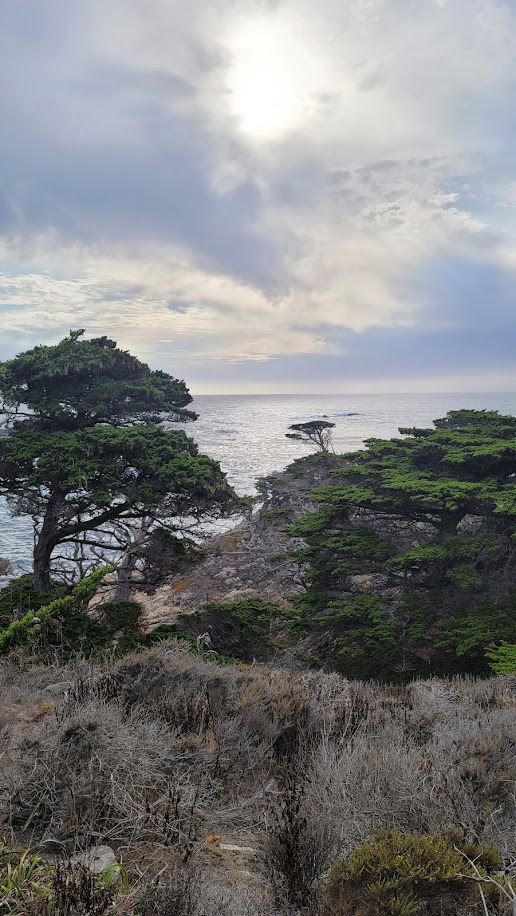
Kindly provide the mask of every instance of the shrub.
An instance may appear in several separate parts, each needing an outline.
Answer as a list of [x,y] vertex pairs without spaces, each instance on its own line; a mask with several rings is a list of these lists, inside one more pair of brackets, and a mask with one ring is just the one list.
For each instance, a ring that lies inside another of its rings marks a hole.
[[0,912],[17,916],[104,916],[120,893],[127,890],[128,884],[125,870],[116,863],[97,875],[83,865],[69,862],[55,867],[28,850],[18,854],[4,844],[0,844]]
[[323,902],[320,912],[329,916],[413,916],[421,914],[440,914],[473,913],[475,905],[481,903],[476,884],[472,878],[474,873],[467,859],[474,860],[479,873],[486,876],[501,866],[500,858],[494,849],[465,842],[462,836],[404,834],[390,830],[381,830],[355,851],[348,862],[337,862],[331,869],[323,894]]
[[133,912],[135,916],[192,916],[197,912],[196,905],[196,898],[195,877],[193,873],[184,869],[174,868],[167,876],[166,881],[161,880],[141,889],[137,894]]
[[497,674],[508,675],[516,674],[516,645],[504,642],[500,646],[491,648],[486,652],[486,656],[491,663],[491,667]]
[[105,642],[109,631],[99,623],[90,619],[85,612],[85,608],[96,592],[109,568],[103,567],[91,573],[66,596],[55,598],[37,609],[37,615],[33,610],[29,610],[19,619],[12,620],[6,629],[0,631],[0,657],[15,648],[39,643],[43,649],[51,645],[58,645],[63,651],[76,651],[81,646],[85,651],[92,650]]
[[211,626],[212,648],[224,656],[238,658],[248,662],[254,657],[262,658],[271,654],[271,645],[269,637],[271,620],[277,617],[284,616],[285,612],[279,605],[256,598],[249,598],[241,601],[213,603],[207,604],[198,614],[180,616],[179,621],[184,632],[196,636]]

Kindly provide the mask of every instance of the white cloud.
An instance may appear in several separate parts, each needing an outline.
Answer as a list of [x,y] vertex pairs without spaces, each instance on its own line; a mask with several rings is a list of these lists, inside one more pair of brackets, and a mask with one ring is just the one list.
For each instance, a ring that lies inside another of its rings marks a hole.
[[[335,353],[340,332],[433,323],[426,298],[414,295],[414,277],[441,257],[482,258],[509,270],[516,266],[513,215],[515,176],[508,176],[499,208],[491,199],[492,174],[507,145],[505,126],[516,74],[516,10],[501,0],[421,0],[416,5],[378,0],[295,0],[192,3],[189,9],[174,0],[113,0],[108,4],[92,0],[65,44],[40,46],[41,83],[34,72],[35,104],[29,91],[14,99],[17,119],[46,139],[52,165],[52,149],[92,159],[116,179],[129,154],[140,181],[132,185],[133,171],[127,172],[126,199],[105,180],[95,208],[87,198],[75,200],[84,180],[79,167],[64,184],[45,185],[37,220],[13,188],[12,221],[6,224],[0,262],[0,327],[4,332],[45,333],[85,325],[90,333],[105,332],[146,351],[169,338],[200,359],[259,362],[286,355]],[[236,201],[208,231],[220,247],[205,244],[202,213],[190,228],[202,180],[206,212],[221,202]],[[245,266],[259,245],[270,246],[277,261],[268,280]],[[190,200],[170,188],[179,165],[170,151],[194,166]],[[160,189],[171,208],[153,219],[149,186],[160,204]],[[98,238],[93,242],[80,235],[85,225],[95,227],[98,219]],[[37,154],[26,165],[36,186],[39,166]],[[23,42],[19,38],[17,67],[24,67]],[[138,226],[139,200],[146,219]]]

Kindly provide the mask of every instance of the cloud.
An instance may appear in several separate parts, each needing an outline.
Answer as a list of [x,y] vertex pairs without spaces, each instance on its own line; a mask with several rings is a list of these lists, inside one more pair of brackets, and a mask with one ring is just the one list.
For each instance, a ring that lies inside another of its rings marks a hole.
[[[249,372],[271,372],[281,383],[292,359],[304,361],[305,373],[334,372],[344,356],[367,383],[365,352],[381,331],[387,351],[374,365],[388,372],[389,354],[398,354],[397,342],[411,334],[429,377],[434,369],[423,339],[438,328],[458,348],[451,331],[474,317],[475,327],[489,327],[495,310],[498,329],[513,327],[510,297],[516,272],[514,139],[508,126],[515,108],[516,9],[502,0],[422,0],[413,8],[398,0],[240,2],[192,0],[191,9],[169,0],[75,4],[59,0],[44,8],[34,0],[22,0],[5,12],[0,43],[3,93],[1,118],[4,142],[0,158],[0,328],[4,336],[2,353],[36,340],[56,339],[70,327],[87,327],[90,334],[108,333],[152,361],[165,360],[205,378],[220,378],[219,366],[231,365],[235,385]],[[497,302],[479,301],[478,276],[490,276],[489,293]],[[478,354],[470,342],[468,353],[461,370],[470,371]]]

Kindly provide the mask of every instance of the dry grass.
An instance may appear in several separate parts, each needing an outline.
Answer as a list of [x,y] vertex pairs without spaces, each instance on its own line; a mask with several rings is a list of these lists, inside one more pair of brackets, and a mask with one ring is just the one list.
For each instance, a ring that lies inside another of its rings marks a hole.
[[[172,875],[196,876],[194,914],[217,912],[229,916],[272,916],[309,903],[310,892],[337,857],[345,857],[382,827],[428,834],[459,827],[467,837],[496,846],[509,866],[516,856],[516,686],[508,678],[435,680],[396,688],[353,682],[319,672],[298,675],[266,666],[222,666],[190,653],[173,640],[103,667],[79,661],[66,667],[22,669],[7,662],[0,667],[0,803],[3,834],[18,847],[51,840],[67,850],[108,842],[127,865],[133,879],[146,885],[161,873],[154,900],[173,896]],[[211,855],[208,837],[215,834],[236,845],[253,846],[257,852],[244,867],[237,854]],[[304,893],[296,898],[296,866],[306,878]],[[147,912],[166,904],[153,903],[150,887]]]

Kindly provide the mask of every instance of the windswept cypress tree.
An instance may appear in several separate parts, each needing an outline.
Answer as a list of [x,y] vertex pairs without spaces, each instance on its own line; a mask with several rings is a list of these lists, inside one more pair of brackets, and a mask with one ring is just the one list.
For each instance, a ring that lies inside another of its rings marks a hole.
[[294,598],[306,627],[317,632],[322,658],[329,659],[347,675],[390,677],[401,672],[488,670],[485,651],[494,640],[516,641],[516,417],[485,411],[460,410],[434,422],[435,429],[400,429],[405,438],[367,440],[365,450],[334,458],[331,484],[314,488],[311,495],[320,508],[288,528],[289,534],[303,537],[308,545],[297,554],[305,565],[306,593]]
[[52,554],[59,544],[87,543],[88,532],[98,532],[104,525],[120,521],[136,522],[153,514],[166,499],[168,516],[222,514],[234,506],[234,494],[217,462],[199,453],[196,444],[181,430],[164,429],[163,423],[194,421],[197,415],[185,408],[192,400],[185,383],[163,372],[153,370],[106,337],[86,340],[79,329],[54,346],[38,346],[0,365],[0,394],[2,410],[9,434],[0,441],[0,490],[16,513],[31,515],[35,521],[34,582],[40,592],[50,591]]

